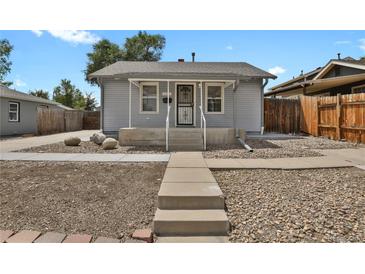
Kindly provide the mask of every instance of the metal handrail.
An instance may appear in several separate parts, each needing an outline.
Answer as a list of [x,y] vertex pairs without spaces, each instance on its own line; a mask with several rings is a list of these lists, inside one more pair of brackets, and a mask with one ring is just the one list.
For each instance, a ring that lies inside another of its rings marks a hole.
[[[203,121],[203,142],[204,150],[206,150],[206,119],[204,115],[202,106],[201,105],[199,106],[201,113],[201,121]],[[202,125],[201,126],[202,128]]]
[[170,150],[169,149],[169,122],[170,110],[171,106],[169,104],[167,110],[166,125],[166,151]]

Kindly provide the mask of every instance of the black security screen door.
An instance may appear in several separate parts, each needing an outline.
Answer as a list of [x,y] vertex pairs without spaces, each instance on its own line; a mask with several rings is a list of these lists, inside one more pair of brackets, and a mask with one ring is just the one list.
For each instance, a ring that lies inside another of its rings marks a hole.
[[194,92],[193,85],[177,85],[177,125],[193,125],[193,121],[194,97]]

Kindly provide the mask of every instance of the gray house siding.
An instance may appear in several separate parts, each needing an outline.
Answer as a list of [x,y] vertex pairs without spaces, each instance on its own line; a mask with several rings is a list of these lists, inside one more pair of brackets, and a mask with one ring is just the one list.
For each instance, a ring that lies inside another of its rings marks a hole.
[[[251,80],[249,81],[241,81],[234,94],[232,85],[225,88],[224,101],[224,114],[214,114],[204,113],[207,121],[207,127],[216,128],[234,128],[234,95],[236,98],[236,127],[245,129],[247,131],[259,131],[261,120],[261,80]],[[129,83],[127,79],[117,80],[105,80],[103,82],[103,130],[108,133],[116,132],[121,128],[129,127]],[[144,114],[140,113],[140,92],[138,87],[132,84],[132,100],[131,121],[132,127],[141,127],[164,128],[167,114],[167,104],[163,102],[163,93],[167,93],[167,82],[159,82],[159,113],[155,114]],[[170,127],[175,127],[176,113],[176,84],[180,83],[195,84],[195,110],[194,115],[196,123],[195,126],[200,128],[200,112],[199,107],[201,103],[200,88],[198,82],[185,82],[182,80],[178,82],[170,82],[170,91],[172,100],[170,114]],[[205,113],[205,85],[203,83],[203,109]],[[195,79],[190,76],[189,79]],[[219,79],[213,77],[210,79]]]
[[[0,136],[18,135],[23,134],[29,133],[36,134],[37,132],[37,107],[42,106],[55,107],[52,105],[48,105],[40,103],[34,102],[15,99],[6,98],[5,96],[0,98],[1,119]],[[9,116],[9,102],[14,102],[19,103],[19,122],[11,122],[8,120]]]

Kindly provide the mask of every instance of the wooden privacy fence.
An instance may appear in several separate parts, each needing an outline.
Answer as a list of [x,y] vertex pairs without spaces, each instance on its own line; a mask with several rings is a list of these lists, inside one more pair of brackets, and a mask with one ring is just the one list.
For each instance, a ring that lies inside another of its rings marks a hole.
[[91,130],[94,129],[100,129],[100,111],[84,111],[83,122],[83,129]]
[[265,114],[265,131],[269,132],[290,133],[295,133],[304,132],[314,136],[322,136],[337,140],[343,139],[352,142],[365,143],[365,92],[358,94],[354,94],[331,96],[322,97],[302,96],[298,99],[283,99],[265,98],[265,106],[264,110]]
[[[50,108],[37,108],[37,120],[38,134],[43,135],[57,133],[62,132],[75,131],[85,129],[84,126],[85,117],[94,116],[100,116],[100,112],[96,112],[99,114],[90,114],[90,112],[85,112],[81,110],[65,110]],[[99,126],[93,125],[88,125],[86,129],[99,129]]]
[[[358,94],[354,94],[322,97],[317,97],[317,103],[312,105],[318,116],[314,118],[317,128],[313,128],[301,131],[306,132],[315,136],[323,136],[337,140],[345,139],[351,142],[365,143],[365,93]],[[306,95],[300,100],[307,100]],[[304,115],[308,115],[306,112]]]
[[284,99],[268,98],[264,98],[264,123],[266,132],[291,133],[300,133],[300,102],[296,99]]

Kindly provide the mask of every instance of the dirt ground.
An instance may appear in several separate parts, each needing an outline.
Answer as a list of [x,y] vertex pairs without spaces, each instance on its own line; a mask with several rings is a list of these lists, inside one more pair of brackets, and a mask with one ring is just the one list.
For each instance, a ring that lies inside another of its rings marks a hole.
[[140,228],[152,227],[152,221],[157,205],[157,195],[166,165],[161,163],[137,163],[139,164],[76,162],[36,162],[0,161],[0,229],[9,229],[13,230],[32,229],[44,232],[49,231],[68,233],[85,233],[100,236],[119,238],[125,241],[134,230]]
[[265,140],[257,139],[249,139],[245,142],[254,149],[252,153],[243,148],[243,146],[237,142],[237,144],[229,145],[208,145],[207,150],[203,153],[205,158],[264,158],[309,157],[313,157],[322,156],[322,154],[312,150],[317,149],[333,149],[350,148],[363,147],[364,145],[355,144],[347,142],[341,142],[319,137],[304,136],[302,137],[285,139],[281,140],[269,139]]
[[157,146],[120,146],[118,145],[116,149],[108,150],[103,150],[101,146],[89,141],[82,141],[79,146],[67,146],[62,142],[46,145],[40,146],[19,150],[16,152],[27,152],[50,153],[116,153],[114,154],[121,153],[145,154],[160,153],[166,153],[165,147]]
[[281,242],[285,243],[298,242],[365,242],[365,171],[355,168],[342,168],[340,169],[279,170],[225,170],[213,172],[225,196],[228,215],[232,228],[230,235],[230,242]]

